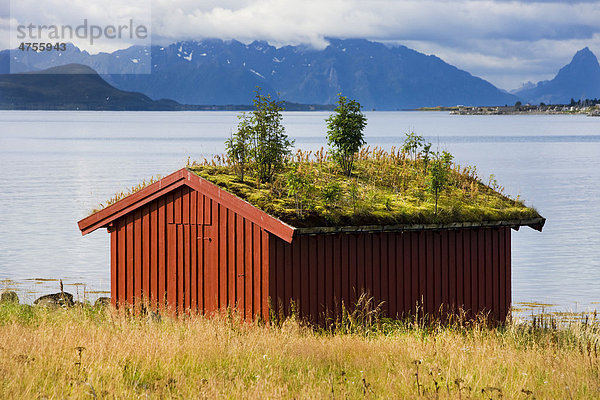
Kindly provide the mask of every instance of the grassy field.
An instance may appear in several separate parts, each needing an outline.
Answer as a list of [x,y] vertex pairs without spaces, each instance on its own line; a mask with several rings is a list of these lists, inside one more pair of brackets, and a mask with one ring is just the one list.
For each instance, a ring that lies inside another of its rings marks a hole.
[[167,318],[129,317],[111,310],[77,307],[68,310],[39,308],[26,305],[0,304],[0,399],[82,398],[349,398],[442,398],[581,399],[600,398],[599,353],[600,325],[594,317],[557,328],[550,319],[496,328],[462,324],[422,326],[413,322],[394,323],[383,321],[358,329],[349,320],[327,332],[310,329],[293,320],[266,326],[239,322],[235,316],[206,319],[198,317],[175,320]]

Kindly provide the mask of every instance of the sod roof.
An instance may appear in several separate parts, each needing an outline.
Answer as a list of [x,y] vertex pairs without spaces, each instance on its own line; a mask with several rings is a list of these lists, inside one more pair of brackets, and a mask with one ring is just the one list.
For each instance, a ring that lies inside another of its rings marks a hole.
[[312,154],[299,152],[291,163],[275,175],[271,183],[260,183],[249,171],[242,182],[235,167],[213,163],[193,164],[188,167],[190,171],[284,222],[297,228],[331,227],[432,225],[436,226],[503,225],[517,226],[526,224],[540,231],[545,221],[535,209],[527,206],[519,199],[513,199],[502,193],[503,189],[491,178],[485,185],[474,168],[454,166],[448,172],[449,177],[447,187],[439,193],[437,213],[435,207],[435,197],[428,185],[428,166],[421,158],[410,159],[406,154],[365,149],[358,155],[351,177],[344,176],[335,164],[323,153]]

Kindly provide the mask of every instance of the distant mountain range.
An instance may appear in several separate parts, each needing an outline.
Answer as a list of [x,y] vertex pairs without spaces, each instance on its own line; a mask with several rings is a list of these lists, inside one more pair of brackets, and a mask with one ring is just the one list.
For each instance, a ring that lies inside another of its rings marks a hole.
[[513,92],[514,94],[531,104],[538,104],[542,102],[548,104],[568,104],[570,100],[591,99],[600,98],[600,66],[596,57],[587,46],[576,53],[569,64],[559,70],[557,74],[552,80],[546,81],[541,81],[536,84],[529,84],[518,90]]
[[[0,51],[0,73],[8,71],[8,60],[12,55],[12,72],[40,70],[62,63],[76,63],[91,66],[109,83],[121,90],[142,93],[155,100],[171,99],[183,104],[251,104],[255,87],[260,86],[265,92],[294,103],[311,104],[333,104],[340,92],[359,101],[367,109],[405,109],[429,106],[480,105],[495,105],[514,104],[519,98],[497,88],[490,83],[444,62],[436,56],[423,54],[402,46],[389,47],[380,43],[359,39],[330,39],[326,49],[318,50],[304,46],[288,46],[276,48],[263,41],[255,41],[247,46],[239,41],[208,40],[179,42],[165,47],[147,47],[136,46],[114,52],[91,55],[71,45],[63,52],[47,52],[37,53]],[[149,74],[138,73],[150,70]]]
[[[0,75],[0,109],[43,110],[83,110],[174,111],[219,110],[251,110],[251,105],[183,105],[175,101],[166,99],[154,100],[141,93],[120,90],[110,85],[91,68],[80,64],[69,64],[47,69],[41,71]],[[309,105],[283,102],[282,106],[287,110],[311,111],[316,110],[333,110],[333,105]]]
[[144,94],[119,90],[110,85],[89,67],[78,64],[68,64],[33,73],[11,74],[0,75],[0,109],[31,109],[70,110],[74,109],[87,110],[174,110],[182,107],[179,103],[169,100],[153,100]]
[[[570,63],[561,69],[553,80],[526,84],[511,93],[498,89],[490,83],[457,68],[432,55],[425,55],[403,46],[389,46],[361,39],[330,39],[326,49],[319,50],[305,46],[288,46],[276,48],[263,41],[256,41],[248,45],[234,41],[208,40],[179,42],[165,47],[155,46],[150,47],[136,46],[110,53],[89,54],[70,44],[65,52],[47,51],[38,53],[6,50],[0,52],[0,74],[7,74],[12,60],[10,72],[42,71],[46,74],[62,74],[61,85],[51,89],[52,83],[33,75],[21,74],[0,77],[0,102],[5,107],[49,107],[70,109],[81,106],[91,109],[159,109],[163,110],[200,109],[247,109],[252,103],[256,86],[275,97],[286,100],[286,108],[292,110],[330,109],[340,92],[359,101],[367,109],[387,110],[456,105],[475,106],[514,104],[518,101],[534,104],[568,104],[571,99],[600,98],[600,66],[596,57],[587,47],[577,52]],[[86,70],[92,77],[66,78],[70,71],[50,68],[67,64],[82,64],[93,68]],[[89,93],[95,93],[99,98],[90,99]]]

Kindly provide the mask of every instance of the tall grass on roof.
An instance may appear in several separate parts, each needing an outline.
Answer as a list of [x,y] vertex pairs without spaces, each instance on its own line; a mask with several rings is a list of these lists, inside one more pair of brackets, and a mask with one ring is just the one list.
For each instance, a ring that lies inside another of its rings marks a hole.
[[[299,150],[285,158],[282,168],[275,172],[270,182],[264,182],[250,165],[242,182],[236,163],[224,155],[217,155],[212,158],[186,163],[189,170],[283,221],[297,227],[376,225],[453,223],[532,219],[540,216],[536,210],[525,205],[518,196],[514,199],[503,193],[504,189],[497,181],[494,175],[485,180],[473,166],[462,166],[453,162],[451,154],[431,152],[431,145],[415,139],[414,134],[406,137],[417,143],[410,146],[392,147],[389,151],[379,147],[364,146],[356,153],[351,175],[347,176],[330,154],[323,148],[315,152]],[[99,208],[110,205],[154,182],[153,178],[118,194]]]
[[329,153],[322,148],[316,152],[297,150],[295,154],[287,159],[285,169],[275,174],[271,183],[263,183],[256,177],[249,176],[242,182],[236,174],[233,166],[225,156],[193,163],[188,167],[191,171],[267,212],[296,227],[360,225],[380,225],[493,221],[536,218],[540,216],[536,210],[525,206],[521,200],[508,197],[493,179],[484,184],[475,167],[464,167],[450,161],[452,157],[446,157],[440,168],[444,169],[444,184],[438,187],[436,210],[436,195],[431,189],[431,172],[435,164],[432,160],[431,153],[423,154],[424,147],[410,153],[401,148],[393,147],[388,151],[382,148],[365,146],[356,154],[352,175],[346,176]]

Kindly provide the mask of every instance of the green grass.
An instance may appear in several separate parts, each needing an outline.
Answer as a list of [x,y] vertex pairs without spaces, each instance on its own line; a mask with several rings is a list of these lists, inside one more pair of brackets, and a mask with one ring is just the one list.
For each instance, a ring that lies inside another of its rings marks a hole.
[[434,196],[428,191],[427,180],[428,170],[420,154],[413,160],[403,153],[393,149],[389,152],[377,149],[364,148],[356,158],[352,176],[344,176],[323,150],[315,153],[299,151],[287,165],[284,171],[280,171],[270,184],[259,183],[252,175],[246,176],[242,183],[233,167],[226,161],[193,163],[188,167],[191,171],[294,227],[417,224],[496,221],[533,219],[541,217],[535,209],[525,206],[521,200],[508,198],[492,177],[485,185],[474,168],[463,168],[454,164],[450,173],[449,185],[440,195],[437,215]]
[[512,323],[499,327],[489,327],[483,323],[458,321],[445,325],[436,323],[425,325],[416,321],[392,321],[373,319],[361,329],[349,329],[351,322],[341,323],[331,330],[313,329],[292,318],[277,324],[264,325],[242,322],[224,313],[208,319],[200,316],[183,317],[178,320],[165,317],[160,321],[107,309],[94,308],[88,305],[65,310],[0,303],[0,399],[179,398],[274,398],[293,399],[326,398],[341,399],[436,398],[587,399],[600,397],[600,324],[595,316],[585,321],[560,325],[545,317],[534,322]]

